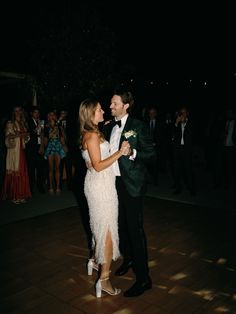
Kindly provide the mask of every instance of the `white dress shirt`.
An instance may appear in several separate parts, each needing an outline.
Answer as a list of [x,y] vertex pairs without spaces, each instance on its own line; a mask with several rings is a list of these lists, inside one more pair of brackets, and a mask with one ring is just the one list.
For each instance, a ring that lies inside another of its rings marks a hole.
[[226,123],[225,132],[226,130],[225,146],[232,147],[230,146],[234,146],[233,139],[232,140],[234,126],[235,122],[235,120],[228,120]]
[[37,136],[37,142],[40,146],[41,142],[41,138],[40,136],[41,130],[38,128],[37,128],[38,126],[39,121],[38,121],[33,118],[32,118],[35,125],[37,129],[36,130]]
[[[128,114],[126,114],[121,120],[121,127],[120,127],[117,125],[114,126],[111,133],[110,142],[110,151],[111,155],[117,151],[119,150],[119,146],[121,135],[123,131],[126,121],[128,117]],[[122,175],[120,173],[120,171],[118,161],[115,161],[112,165],[113,170],[115,175],[118,176]]]
[[181,125],[182,136],[181,137],[181,145],[182,145],[186,144],[184,142],[184,132],[187,121],[186,122],[182,122]]

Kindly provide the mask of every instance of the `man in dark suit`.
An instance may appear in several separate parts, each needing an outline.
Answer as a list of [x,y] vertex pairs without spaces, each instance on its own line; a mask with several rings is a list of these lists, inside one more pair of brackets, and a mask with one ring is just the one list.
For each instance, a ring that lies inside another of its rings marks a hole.
[[39,192],[44,194],[45,190],[44,187],[46,176],[45,161],[43,155],[44,151],[43,138],[43,133],[44,121],[40,119],[40,111],[38,107],[32,107],[30,111],[30,117],[28,123],[30,138],[29,142],[26,145],[26,152],[29,177],[31,192],[33,193],[34,188],[36,183]]
[[219,143],[218,148],[218,156],[216,172],[216,180],[215,189],[221,186],[226,189],[230,189],[230,187],[236,183],[236,169],[235,165],[236,155],[236,122],[234,110],[230,108],[225,111],[225,118],[222,122],[222,126],[218,125],[219,134],[218,143]]
[[[113,95],[110,106],[111,114],[116,120],[104,126],[104,133],[106,137],[110,142],[112,153],[118,149],[124,139],[129,141],[131,148],[129,156],[122,157],[120,160],[112,165],[116,178],[116,184],[119,202],[119,226],[120,250],[123,257],[123,264],[116,270],[115,275],[120,276],[124,275],[132,267],[136,277],[136,281],[131,288],[124,292],[124,297],[134,297],[142,294],[146,290],[152,288],[152,282],[149,276],[148,259],[147,253],[146,238],[143,226],[143,196],[145,192],[147,173],[145,163],[155,158],[155,152],[150,135],[149,131],[145,123],[139,120],[132,118],[129,113],[134,104],[134,100],[132,95],[129,91],[123,90],[116,90]],[[115,124],[116,122],[120,125]]]
[[192,155],[193,151],[193,134],[192,126],[191,122],[189,118],[189,112],[186,106],[182,106],[177,114],[175,122],[173,126],[173,137],[172,135],[173,147],[174,169],[175,188],[174,194],[178,194],[181,193],[182,187],[182,179],[183,179],[191,195],[195,195],[195,187],[193,175]]
[[148,115],[147,119],[148,125],[154,148],[155,148],[156,154],[156,161],[149,164],[148,167],[149,174],[150,180],[151,178],[150,183],[153,183],[154,185],[158,185],[159,173],[160,165],[161,159],[160,161],[161,153],[161,124],[159,118],[158,120],[158,115],[157,108],[153,106],[148,108]]

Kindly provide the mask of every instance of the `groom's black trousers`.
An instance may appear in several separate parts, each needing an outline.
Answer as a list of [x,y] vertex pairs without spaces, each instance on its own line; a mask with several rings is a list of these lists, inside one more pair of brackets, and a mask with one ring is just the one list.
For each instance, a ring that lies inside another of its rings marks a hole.
[[119,229],[120,251],[125,261],[133,261],[133,269],[136,276],[136,281],[145,281],[149,275],[148,272],[148,262],[147,249],[146,238],[143,226],[143,197],[139,196],[137,197],[133,197],[128,193],[121,177],[117,176],[116,179],[116,186],[118,195],[119,205],[119,216],[118,221]]

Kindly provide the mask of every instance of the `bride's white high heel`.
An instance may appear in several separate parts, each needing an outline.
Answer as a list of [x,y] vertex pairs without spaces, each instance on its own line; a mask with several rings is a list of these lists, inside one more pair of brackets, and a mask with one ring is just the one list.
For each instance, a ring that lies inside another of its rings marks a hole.
[[93,271],[93,269],[97,271],[98,271],[99,267],[98,268],[98,264],[96,264],[94,259],[89,259],[87,265],[87,267],[88,275],[92,275]]
[[96,291],[96,297],[99,298],[101,297],[102,291],[103,291],[112,296],[114,296],[120,294],[121,290],[121,289],[114,288],[114,291],[110,291],[103,288],[102,289],[102,285],[101,282],[109,280],[109,277],[102,279],[98,279],[98,280],[95,287]]

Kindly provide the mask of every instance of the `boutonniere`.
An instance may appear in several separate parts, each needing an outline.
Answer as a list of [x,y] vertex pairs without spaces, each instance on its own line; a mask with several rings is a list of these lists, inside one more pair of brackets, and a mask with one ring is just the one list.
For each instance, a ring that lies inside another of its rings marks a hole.
[[130,130],[125,132],[124,131],[123,136],[127,139],[131,137],[136,137],[137,136],[137,132],[134,130]]

